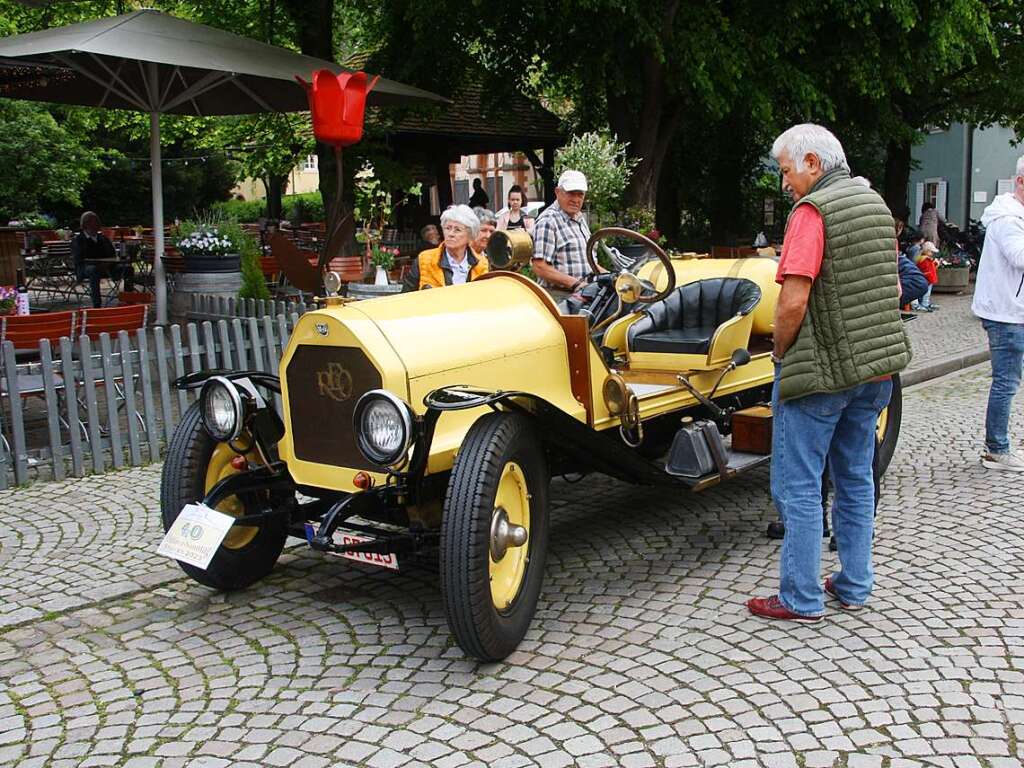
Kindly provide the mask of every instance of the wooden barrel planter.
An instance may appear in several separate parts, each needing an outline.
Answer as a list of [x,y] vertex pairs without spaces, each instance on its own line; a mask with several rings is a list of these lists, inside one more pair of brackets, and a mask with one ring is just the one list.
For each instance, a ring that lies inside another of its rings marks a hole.
[[349,283],[347,295],[351,298],[362,300],[397,294],[402,291],[402,286],[399,282],[386,285],[379,285],[360,283]]
[[968,288],[970,279],[970,268],[966,266],[962,267],[945,267],[937,269],[938,281],[933,287],[934,293],[950,293],[955,294],[964,292]]
[[242,275],[240,269],[240,257],[237,253],[224,256],[190,256],[183,259],[181,271],[176,274],[174,280],[174,290],[171,296],[169,318],[171,323],[184,324],[188,322],[188,311],[192,304],[192,295],[205,295],[236,299],[242,286]]

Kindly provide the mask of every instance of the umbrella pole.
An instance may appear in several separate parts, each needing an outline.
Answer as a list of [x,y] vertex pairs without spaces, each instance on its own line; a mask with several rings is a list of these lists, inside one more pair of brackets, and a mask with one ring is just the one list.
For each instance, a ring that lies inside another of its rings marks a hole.
[[167,323],[167,297],[165,273],[162,258],[164,251],[163,207],[160,125],[158,112],[153,110],[150,114],[151,130],[150,152],[151,156],[152,196],[152,214],[154,237],[153,269],[157,323],[163,325]]

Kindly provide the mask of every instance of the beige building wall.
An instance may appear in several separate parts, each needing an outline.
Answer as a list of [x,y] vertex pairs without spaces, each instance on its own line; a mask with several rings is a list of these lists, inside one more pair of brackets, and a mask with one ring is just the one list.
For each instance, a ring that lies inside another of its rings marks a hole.
[[[295,167],[289,175],[284,194],[288,195],[301,194],[318,191],[319,187],[318,156],[314,154],[307,156],[304,161]],[[232,190],[232,196],[242,195],[246,200],[265,199],[266,195],[266,189],[261,179],[245,179],[238,183]]]

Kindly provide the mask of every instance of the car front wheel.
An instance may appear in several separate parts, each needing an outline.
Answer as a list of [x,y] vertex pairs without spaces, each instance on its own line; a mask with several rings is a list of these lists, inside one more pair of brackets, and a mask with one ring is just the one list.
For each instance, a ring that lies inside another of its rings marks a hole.
[[543,449],[528,418],[516,414],[494,413],[482,417],[472,425],[456,458],[449,485],[442,522],[440,558],[442,591],[449,626],[460,647],[468,654],[482,661],[499,661],[512,652],[526,634],[534,614],[542,585],[548,534],[548,473]]

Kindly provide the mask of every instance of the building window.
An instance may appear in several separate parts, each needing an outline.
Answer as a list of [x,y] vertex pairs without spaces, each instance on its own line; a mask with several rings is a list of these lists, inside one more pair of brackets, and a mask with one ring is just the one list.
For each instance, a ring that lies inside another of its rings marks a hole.
[[940,182],[925,182],[925,198],[924,202],[930,203],[937,208],[939,187]]
[[315,154],[310,154],[306,156],[303,166],[303,171],[318,171],[318,156]]

